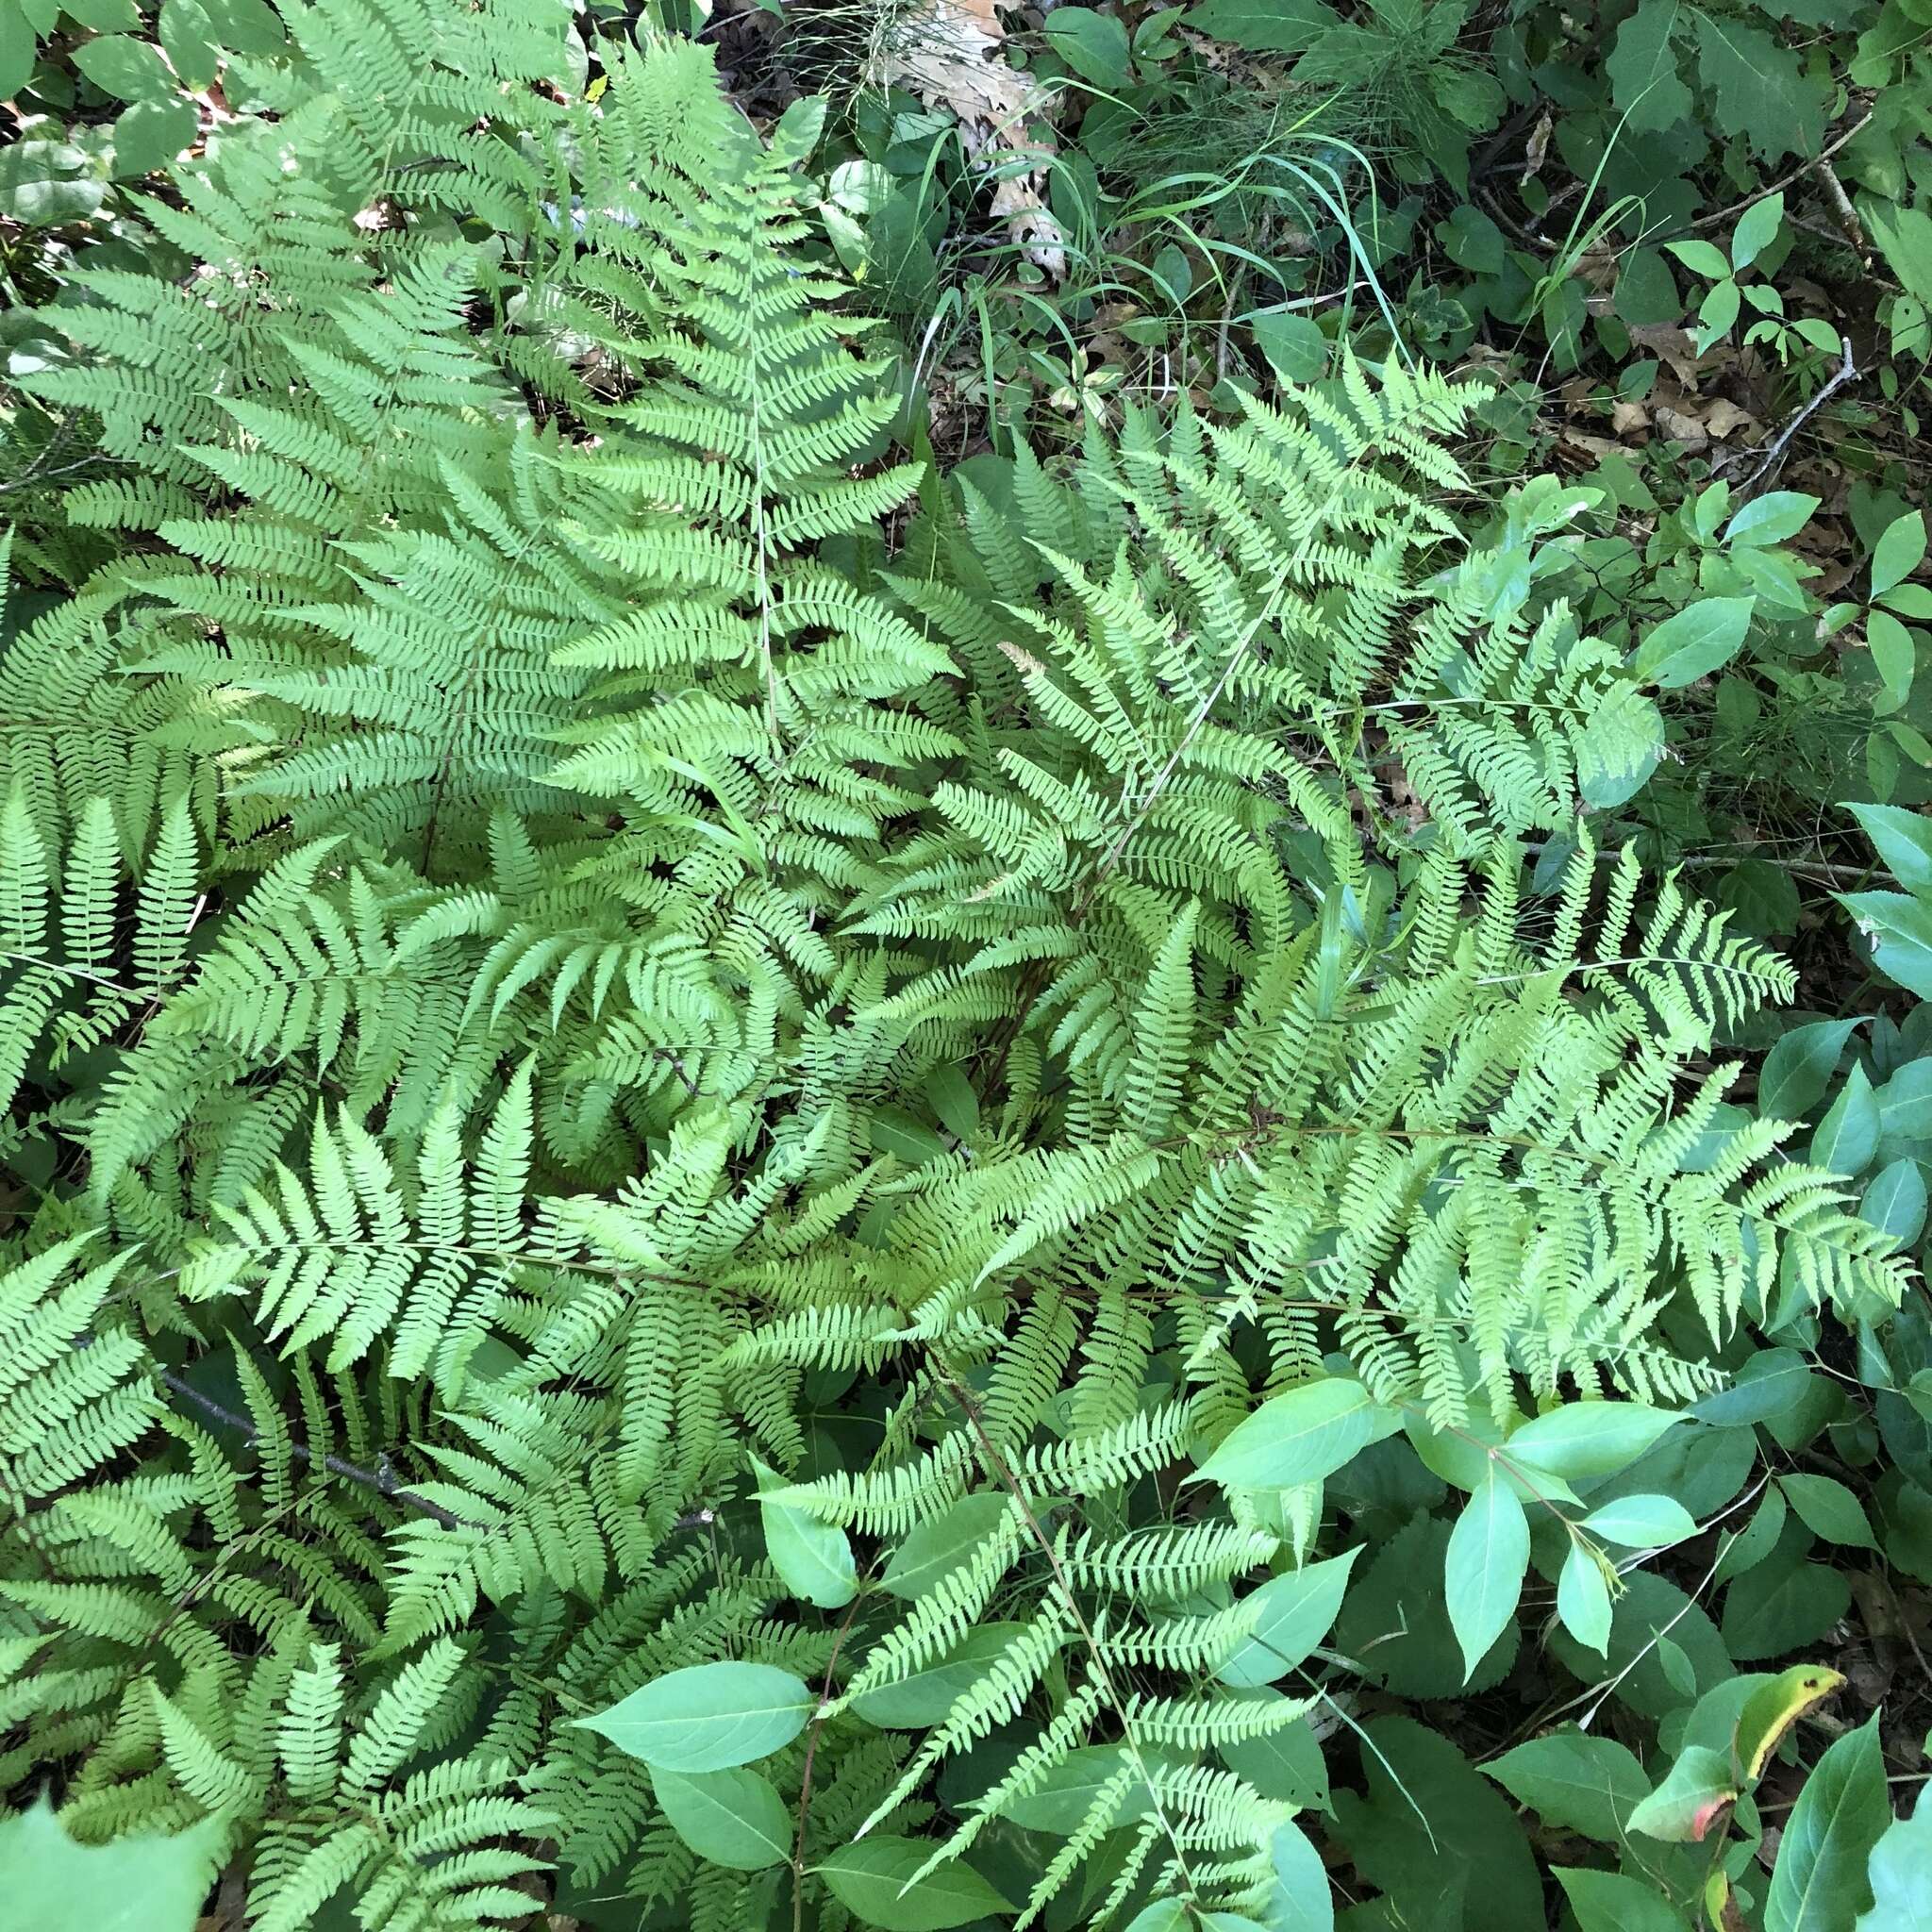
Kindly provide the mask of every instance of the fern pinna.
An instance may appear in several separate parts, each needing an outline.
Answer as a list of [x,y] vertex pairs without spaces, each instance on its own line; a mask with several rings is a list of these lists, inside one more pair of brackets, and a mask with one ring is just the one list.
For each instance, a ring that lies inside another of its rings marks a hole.
[[[629,1926],[1264,1924],[1313,1859],[1280,1758],[1351,1665],[1282,1641],[1284,1605],[1345,1587],[1323,1481],[1398,1428],[1445,1469],[1511,1441],[1559,1514],[1577,1493],[1529,1431],[1584,1403],[1643,1443],[1708,1387],[1741,1310],[1773,1326],[1896,1300],[1903,1265],[1770,1124],[1733,1125],[1713,1038],[1790,977],[1681,889],[1592,845],[1577,807],[1625,796],[1654,758],[1654,711],[1631,672],[1534,588],[1575,493],[1533,485],[1477,548],[1446,511],[1470,392],[1391,364],[1218,420],[1132,412],[1059,476],[1019,451],[1004,499],[888,458],[882,375],[806,241],[794,125],[762,142],[719,95],[706,52],[664,41],[616,56],[599,102],[560,105],[564,9],[287,0],[292,49],[254,76],[266,104],[148,213],[199,276],[87,271],[38,395],[94,418],[113,475],[72,491],[66,514],[125,546],[78,584],[21,583],[6,637],[0,1039],[19,1203],[0,1285],[0,1676],[8,1788],[54,1784],[65,1830],[86,1841],[213,1823],[258,1925],[293,1930],[341,1909],[371,1930],[521,1923],[534,1904]],[[1529,891],[1525,834],[1569,842],[1569,861]]]

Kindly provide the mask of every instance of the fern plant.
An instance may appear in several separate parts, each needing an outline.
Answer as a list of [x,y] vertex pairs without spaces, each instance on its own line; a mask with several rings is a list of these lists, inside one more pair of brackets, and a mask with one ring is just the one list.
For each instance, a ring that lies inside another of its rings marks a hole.
[[[1628,852],[1598,853],[1580,812],[1641,780],[1656,722],[1637,675],[1538,590],[1574,493],[1531,485],[1479,546],[1447,510],[1470,395],[1433,375],[1361,371],[1227,422],[1133,413],[1062,478],[1018,456],[1010,505],[887,455],[880,370],[805,243],[793,127],[761,143],[683,42],[612,52],[597,101],[569,99],[562,14],[427,0],[289,0],[291,46],[254,78],[277,113],[188,165],[154,222],[201,270],[185,282],[92,270],[42,400],[95,413],[120,474],[74,491],[70,515],[125,546],[7,641],[0,1045],[25,1199],[0,1276],[0,1679],[9,1786],[50,1777],[76,1837],[217,1828],[257,1924],[305,1926],[336,1901],[371,1930],[491,1924],[609,1898],[650,1925],[1251,1923],[1276,1911],[1315,1858],[1270,1758],[1353,1664],[1287,1635],[1300,1604],[1340,1604],[1354,1553],[1323,1554],[1325,1481],[1398,1428],[1487,1501],[1511,1469],[1596,1564],[1552,1421],[1639,1442],[1720,1382],[1736,1325],[1863,1317],[1899,1297],[1905,1265],[1771,1122],[1731,1131],[1717,1033],[1791,988],[1789,970]],[[1554,891],[1527,890],[1528,833],[1574,842]]]

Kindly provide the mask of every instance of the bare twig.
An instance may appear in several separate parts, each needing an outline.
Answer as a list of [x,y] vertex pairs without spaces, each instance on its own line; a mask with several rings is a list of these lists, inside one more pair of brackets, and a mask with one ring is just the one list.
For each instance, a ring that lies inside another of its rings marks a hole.
[[[319,1465],[328,1473],[374,1490],[397,1505],[422,1512],[446,1528],[489,1529],[491,1525],[458,1515],[418,1492],[398,1484],[385,1456],[373,1472],[327,1452],[318,1457],[306,1444],[291,1441],[291,1452],[293,1459]],[[189,1383],[176,1373],[162,1367],[158,1372],[165,1387],[208,1418],[242,1434],[252,1441],[259,1441],[259,1431],[252,1419],[230,1409]]]
[[1700,232],[1720,225],[1756,204],[1780,192],[1812,171],[1823,168],[1869,124],[1874,110],[1868,109],[1854,123],[1813,157],[1773,183],[1725,207],[1700,217],[1688,225],[1685,232]]
[[1840,336],[1842,362],[1832,376],[1794,416],[1770,445],[1756,468],[1739,488],[1738,493],[1744,496],[1777,467],[1787,447],[1800,427],[1840,388],[1857,379],[1859,373],[1855,366],[1853,345],[1848,336]]
[[816,1755],[825,1718],[831,1704],[835,1675],[841,1653],[858,1609],[866,1598],[863,1590],[856,1592],[837,1630],[822,1682],[819,1705],[813,1718],[805,1756],[791,1872],[792,1878],[792,1932],[802,1932],[805,1868],[804,1859]]

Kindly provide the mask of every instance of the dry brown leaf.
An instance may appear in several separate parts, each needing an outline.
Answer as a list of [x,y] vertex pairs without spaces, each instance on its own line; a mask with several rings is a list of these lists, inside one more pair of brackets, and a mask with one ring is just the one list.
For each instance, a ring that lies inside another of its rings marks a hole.
[[1693,453],[1708,447],[1709,437],[1701,417],[1667,406],[1659,406],[1655,412],[1654,421],[1669,439],[1681,442]]
[[1757,418],[1748,411],[1724,398],[1717,398],[1703,408],[1703,419],[1707,432],[1714,440],[1723,441],[1729,439],[1735,430],[1746,426],[1754,430],[1760,427]]
[[1630,325],[1628,332],[1632,340],[1647,354],[1656,358],[1671,369],[1686,391],[1695,394],[1700,374],[1692,338],[1688,331],[1674,325]]
[[1651,426],[1650,411],[1641,404],[1629,401],[1619,401],[1612,406],[1611,425],[1613,433],[1621,439],[1641,431],[1647,434]]
[[1058,281],[1065,273],[1064,235],[1044,202],[1044,170],[1012,168],[1013,158],[1052,154],[1052,142],[1038,125],[1029,131],[1028,121],[1043,122],[1049,100],[1032,77],[1010,67],[1004,58],[1004,31],[992,0],[928,0],[923,10],[908,19],[877,64],[880,83],[905,87],[931,105],[947,108],[958,118],[967,150],[983,170],[999,172],[991,205],[1026,258]]
[[1553,119],[1550,109],[1546,106],[1541,113],[1526,143],[1524,167],[1519,181],[1519,187],[1540,175],[1546,158],[1553,130]]

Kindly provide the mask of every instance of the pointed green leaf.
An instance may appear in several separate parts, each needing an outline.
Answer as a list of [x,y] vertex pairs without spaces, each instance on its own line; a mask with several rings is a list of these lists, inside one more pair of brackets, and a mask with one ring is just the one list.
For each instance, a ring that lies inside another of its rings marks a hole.
[[1634,1494],[1613,1500],[1590,1513],[1580,1527],[1607,1541],[1630,1548],[1665,1547],[1689,1539],[1697,1532],[1697,1524],[1683,1505],[1672,1497],[1655,1494]]
[[739,1768],[686,1774],[659,1768],[652,1772],[652,1785],[661,1809],[686,1845],[711,1863],[736,1870],[758,1871],[787,1861],[791,1856],[792,1822],[776,1789],[759,1774]]
[[1326,1869],[1318,1851],[1299,1825],[1291,1822],[1278,1826],[1271,1838],[1269,1848],[1272,1882],[1260,1918],[1261,1932],[1331,1932],[1335,1923],[1333,1893]]
[[1831,1108],[1827,1110],[1810,1144],[1808,1158],[1812,1164],[1839,1175],[1855,1176],[1864,1169],[1876,1150],[1881,1124],[1874,1091],[1862,1066],[1855,1063]]
[[1276,1680],[1304,1660],[1328,1633],[1340,1609],[1353,1565],[1361,1552],[1358,1545],[1337,1557],[1307,1564],[1298,1570],[1274,1577],[1255,1591],[1249,1601],[1259,1603],[1257,1620],[1248,1640],[1215,1674],[1221,1682],[1239,1688],[1253,1688]]
[[802,1679],[778,1668],[747,1662],[724,1661],[685,1668],[653,1679],[608,1709],[575,1722],[603,1735],[653,1768],[687,1774],[730,1769],[761,1758],[781,1748],[803,1730],[817,1699]]
[[823,1608],[841,1608],[858,1593],[856,1564],[848,1538],[842,1528],[821,1522],[800,1507],[774,1500],[769,1492],[786,1487],[785,1477],[755,1457],[751,1457],[760,1492],[759,1502],[768,1556],[793,1595]]
[[42,1932],[193,1932],[211,1884],[224,1839],[224,1826],[210,1818],[175,1836],[129,1836],[97,1846],[81,1844],[68,1836],[44,1796],[28,1810],[0,1820],[0,1892],[7,1900],[9,1924]]
[[1283,1488],[1321,1479],[1334,1473],[1366,1446],[1395,1432],[1402,1425],[1398,1412],[1375,1402],[1360,1383],[1346,1377],[1328,1377],[1305,1384],[1267,1402],[1235,1427],[1191,1479],[1215,1481],[1230,1488]]
[[1894,878],[1909,892],[1932,894],[1932,821],[1918,811],[1882,805],[1854,803],[1849,806]]
[[1575,1831],[1601,1842],[1614,1844],[1623,1841],[1631,1811],[1650,1793],[1650,1783],[1635,1755],[1622,1743],[1572,1729],[1559,1730],[1518,1746],[1480,1768],[1551,1826]]
[[1780,192],[1765,197],[1752,204],[1739,220],[1731,242],[1731,259],[1734,270],[1740,272],[1751,264],[1775,239],[1784,218],[1784,196]]
[[987,1665],[1029,1626],[1020,1623],[995,1622],[975,1625],[956,1646],[908,1677],[860,1691],[851,1696],[849,1708],[866,1722],[883,1728],[923,1728],[941,1723],[960,1698],[985,1677]]
[[1579,1932],[1690,1932],[1690,1922],[1678,1912],[1655,1886],[1625,1874],[1591,1869],[1553,1867],[1554,1872],[1575,1916]]
[[1915,510],[1900,517],[1890,524],[1875,544],[1872,560],[1872,594],[1877,597],[1904,580],[1924,559],[1927,545],[1927,535],[1923,513]]
[[1707,598],[1683,609],[1652,629],[1633,654],[1629,668],[1639,680],[1667,690],[1680,689],[1722,667],[1734,657],[1745,639],[1756,600],[1750,597]]
[[1470,1675],[1512,1618],[1520,1599],[1529,1557],[1529,1534],[1525,1511],[1514,1491],[1492,1473],[1463,1508],[1451,1534],[1445,1557],[1445,1587],[1448,1614],[1463,1656],[1466,1675]]
[[1874,1712],[1865,1724],[1835,1740],[1811,1772],[1785,1825],[1764,1907],[1764,1932],[1842,1932],[1874,1902],[1866,1862],[1892,1822],[1878,1733],[1879,1715]]
[[1777,1479],[1792,1509],[1813,1533],[1827,1541],[1842,1546],[1875,1550],[1878,1546],[1862,1506],[1850,1489],[1831,1477],[1814,1474],[1791,1474]]
[[1820,498],[1798,491],[1777,491],[1753,499],[1734,515],[1723,534],[1726,543],[1757,548],[1783,542],[1797,535],[1819,506]]
[[966,1561],[991,1538],[1011,1507],[1004,1492],[987,1491],[965,1496],[939,1517],[919,1524],[899,1543],[881,1578],[882,1588],[908,1600],[925,1594]]
[[1574,1639],[1586,1647],[1607,1657],[1614,1614],[1607,1586],[1596,1557],[1585,1544],[1574,1541],[1558,1576],[1557,1611],[1560,1622]]
[[1606,1400],[1572,1402],[1524,1424],[1508,1437],[1504,1450],[1512,1464],[1525,1463],[1569,1479],[1609,1475],[1632,1463],[1683,1417],[1638,1403]]
[[974,1868],[957,1860],[940,1864],[923,1877],[914,1878],[940,1847],[935,1841],[889,1837],[869,1837],[835,1850],[815,1868],[839,1901],[862,1923],[882,1932],[945,1932],[991,1915],[1013,1911],[1009,1902]]
[[1762,1117],[1783,1121],[1801,1121],[1824,1094],[1848,1040],[1862,1020],[1847,1020],[1813,1023],[1792,1028],[1778,1036],[1759,1073],[1757,1103]]
[[1634,1808],[1628,1822],[1631,1831],[1670,1842],[1703,1842],[1738,1796],[1727,1757],[1707,1746],[1687,1745],[1656,1790]]
[[129,36],[117,34],[92,39],[75,49],[71,57],[75,68],[105,93],[126,102],[170,99],[175,92],[175,83],[156,46]]
[[1878,1840],[1868,1862],[1867,1879],[1873,1894],[1872,1907],[1856,1922],[1856,1932],[1932,1932],[1932,1804],[1922,1790],[1911,1815],[1892,1822]]

